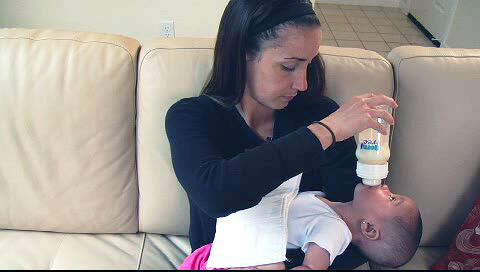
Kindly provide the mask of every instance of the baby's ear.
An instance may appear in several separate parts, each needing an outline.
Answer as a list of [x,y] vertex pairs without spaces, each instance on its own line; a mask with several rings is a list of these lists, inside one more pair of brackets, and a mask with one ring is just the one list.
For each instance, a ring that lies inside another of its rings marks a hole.
[[369,240],[378,240],[380,237],[380,229],[370,222],[369,222],[365,220],[361,221],[361,227],[360,225],[362,236]]

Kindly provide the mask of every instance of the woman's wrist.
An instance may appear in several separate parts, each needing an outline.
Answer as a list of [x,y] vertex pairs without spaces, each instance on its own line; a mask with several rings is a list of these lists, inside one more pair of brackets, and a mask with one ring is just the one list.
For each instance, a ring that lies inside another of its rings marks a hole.
[[323,122],[325,121],[315,121],[312,123],[318,124],[322,126],[327,129],[330,133],[332,140],[332,144],[329,146],[331,147],[335,145],[336,143],[336,138],[335,134],[331,128],[329,128],[331,127],[327,125]]
[[333,143],[333,139],[331,134],[329,130],[325,127],[317,123],[314,123],[306,127],[311,130],[313,134],[317,137],[321,144],[324,150],[325,150],[330,147]]

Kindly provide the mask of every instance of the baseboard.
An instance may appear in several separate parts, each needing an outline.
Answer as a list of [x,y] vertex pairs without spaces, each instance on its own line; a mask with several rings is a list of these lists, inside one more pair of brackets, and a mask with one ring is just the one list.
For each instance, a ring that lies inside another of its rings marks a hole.
[[396,8],[400,7],[400,0],[322,0],[318,1],[318,0],[314,2],[319,4],[323,3],[338,4],[359,5],[374,6],[393,7],[397,7]]
[[409,12],[408,17],[417,27],[436,47],[440,47],[441,45],[441,44],[426,28],[410,13]]

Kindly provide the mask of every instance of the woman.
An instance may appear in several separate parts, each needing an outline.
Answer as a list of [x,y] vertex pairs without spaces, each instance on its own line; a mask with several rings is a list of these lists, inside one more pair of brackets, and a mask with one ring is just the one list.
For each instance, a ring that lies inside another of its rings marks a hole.
[[[170,144],[174,170],[190,201],[190,240],[192,251],[212,242],[215,234],[216,219],[254,206],[266,195],[285,181],[303,172],[299,191],[323,191],[330,201],[352,201],[355,185],[361,181],[355,174],[356,159],[354,135],[367,128],[373,128],[385,134],[385,129],[375,119],[382,118],[393,125],[393,117],[386,112],[374,109],[379,105],[398,106],[391,98],[370,93],[353,98],[339,108],[335,102],[323,95],[325,80],[324,66],[318,51],[322,36],[319,22],[308,0],[230,0],[221,19],[215,49],[212,73],[200,96],[180,100],[169,109],[166,119],[166,129]],[[366,261],[352,246],[333,263],[332,269],[354,268]],[[302,264],[302,251],[288,252],[289,261],[287,268]]]

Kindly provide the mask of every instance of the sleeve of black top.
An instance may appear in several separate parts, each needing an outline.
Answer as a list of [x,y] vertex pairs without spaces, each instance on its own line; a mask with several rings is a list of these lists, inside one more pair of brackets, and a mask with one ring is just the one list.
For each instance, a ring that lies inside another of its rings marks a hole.
[[313,169],[313,165],[324,159],[324,152],[320,142],[308,128],[304,127],[276,140],[246,151],[228,160],[223,158],[215,144],[215,136],[211,133],[221,125],[212,123],[215,118],[209,117],[210,110],[197,101],[184,99],[176,103],[168,110],[165,123],[167,135],[170,144],[173,167],[178,179],[190,198],[200,209],[213,218],[224,217],[234,212],[252,207],[259,203],[261,198],[290,178],[303,172]]
[[354,137],[352,137],[335,145],[329,153],[331,153],[327,162],[314,171],[319,171],[323,186],[323,191],[329,200],[337,202],[347,202],[353,200],[353,195],[355,187],[361,180],[356,174],[356,162],[357,160],[355,154],[356,145]]
[[[347,202],[353,200],[355,186],[362,180],[356,175],[356,144],[354,136],[349,138],[334,145],[331,149],[327,149],[327,159],[314,171],[319,171],[323,186],[323,191],[329,200],[337,202]],[[332,100],[329,101],[333,104],[330,112],[335,112],[340,106]]]
[[[357,160],[355,155],[356,145],[354,136],[337,143],[332,148],[328,148],[325,153],[325,159],[310,172],[304,173],[302,181],[303,190],[319,190],[318,184],[322,185],[320,189],[324,192],[329,200],[339,202],[347,202],[353,199],[355,185],[362,181],[356,174],[356,164]],[[317,113],[319,119],[323,118],[327,115],[336,111],[340,107],[337,103],[330,99],[325,97],[323,108],[329,110]],[[311,113],[308,115],[315,115],[315,113]]]

